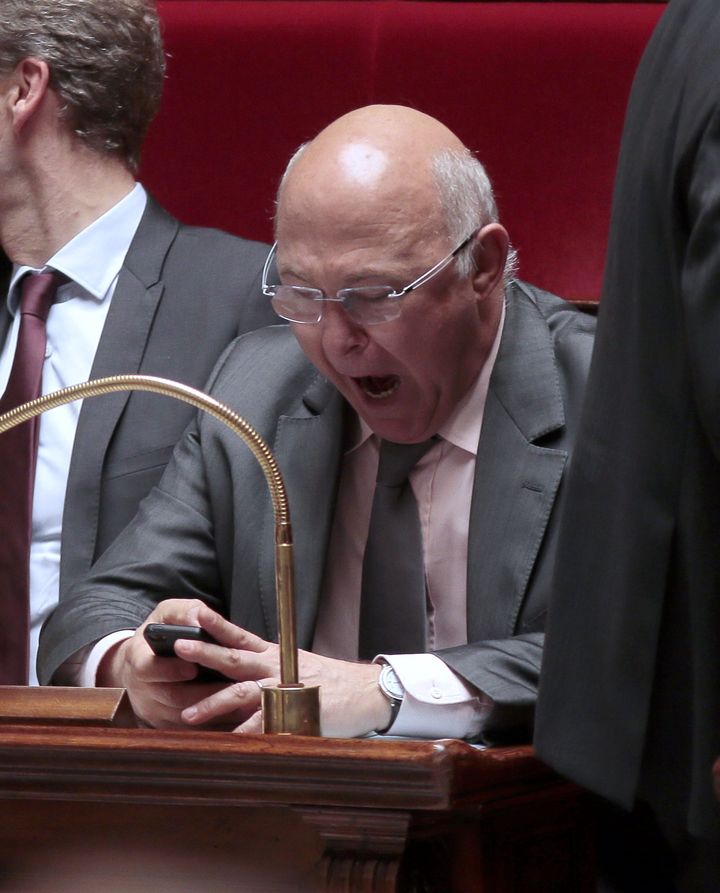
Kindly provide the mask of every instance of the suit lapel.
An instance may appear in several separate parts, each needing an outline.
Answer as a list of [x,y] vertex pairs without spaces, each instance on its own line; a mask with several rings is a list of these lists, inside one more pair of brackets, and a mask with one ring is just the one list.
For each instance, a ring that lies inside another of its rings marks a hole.
[[564,409],[552,341],[548,327],[534,303],[514,287],[509,292],[502,340],[490,383],[478,449],[470,522],[467,590],[468,594],[468,636],[470,641],[481,635],[485,640],[513,635],[528,583],[551,511],[567,457],[566,451],[537,446],[536,440],[564,426]]
[[[163,292],[161,273],[165,258],[178,230],[178,223],[148,197],[148,204],[121,270],[91,371],[91,379],[125,373],[136,373],[140,368],[156,310]],[[62,548],[60,592],[64,590],[63,579],[75,579],[89,568],[94,556],[100,500],[102,470],[108,445],[130,395],[130,392],[119,392],[84,402],[80,413],[69,472],[63,527],[63,544],[73,542],[73,549]]]
[[[311,647],[333,516],[342,455],[344,403],[338,392],[319,374],[304,395],[298,411],[280,417],[272,449],[286,485],[293,529],[297,629],[298,645],[306,649]],[[273,639],[277,637],[273,537],[274,520],[271,509],[267,507],[259,553],[260,592],[265,615],[273,627],[268,632]]]

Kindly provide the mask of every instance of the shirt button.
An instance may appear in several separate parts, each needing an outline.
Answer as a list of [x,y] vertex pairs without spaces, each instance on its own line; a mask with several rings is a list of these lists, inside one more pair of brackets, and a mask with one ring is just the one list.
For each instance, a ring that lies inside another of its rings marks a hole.
[[440,699],[443,697],[443,693],[441,689],[437,687],[430,688],[430,694],[432,698],[436,699]]

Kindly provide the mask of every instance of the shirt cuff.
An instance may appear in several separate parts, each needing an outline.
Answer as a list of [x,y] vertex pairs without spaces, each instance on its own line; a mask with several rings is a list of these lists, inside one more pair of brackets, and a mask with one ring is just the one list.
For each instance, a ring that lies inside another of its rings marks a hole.
[[391,665],[406,691],[395,721],[385,733],[397,736],[424,738],[474,738],[480,734],[484,720],[493,704],[490,697],[470,686],[434,654],[379,655],[375,660],[382,659]]
[[93,645],[81,650],[66,663],[79,663],[75,673],[77,681],[72,684],[84,687],[95,687],[97,683],[97,670],[102,660],[113,646],[133,636],[136,630],[120,630],[106,636],[98,641]]

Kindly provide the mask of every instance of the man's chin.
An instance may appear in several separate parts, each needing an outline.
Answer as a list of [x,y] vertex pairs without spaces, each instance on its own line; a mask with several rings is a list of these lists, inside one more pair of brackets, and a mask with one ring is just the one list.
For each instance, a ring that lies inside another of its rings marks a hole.
[[384,418],[376,414],[360,413],[363,420],[378,438],[398,443],[415,443],[423,441],[431,437],[434,432],[421,429],[417,426],[417,420],[407,417]]
[[429,424],[423,424],[424,414],[419,414],[416,408],[408,408],[408,390],[402,387],[402,379],[393,376],[394,381],[389,381],[389,375],[385,381],[373,381],[370,385],[363,379],[355,378],[343,381],[341,391],[358,415],[378,438],[398,443],[413,443],[420,442],[432,436],[436,432],[428,430],[430,420],[425,419]]

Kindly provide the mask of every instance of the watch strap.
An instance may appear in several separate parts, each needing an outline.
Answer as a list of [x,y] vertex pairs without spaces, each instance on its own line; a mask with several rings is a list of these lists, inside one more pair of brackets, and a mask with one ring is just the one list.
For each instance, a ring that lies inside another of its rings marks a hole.
[[[380,730],[377,730],[377,734],[386,734],[395,722],[403,702],[404,690],[393,669],[387,661],[381,661],[382,667],[378,681],[379,688],[390,704],[391,710],[390,720],[387,726]],[[392,686],[388,684],[388,676],[391,675],[394,684]]]

